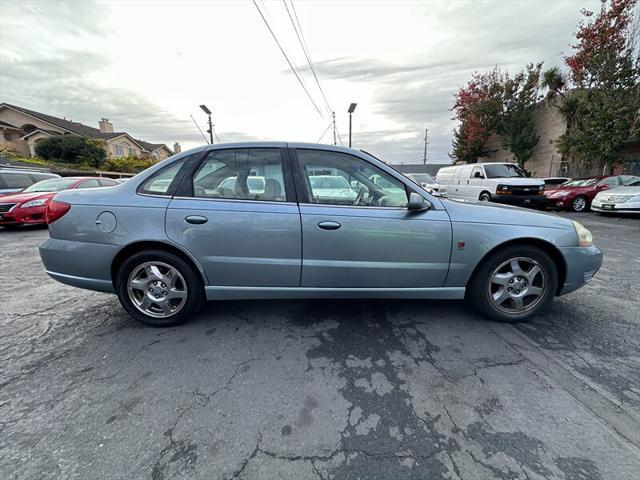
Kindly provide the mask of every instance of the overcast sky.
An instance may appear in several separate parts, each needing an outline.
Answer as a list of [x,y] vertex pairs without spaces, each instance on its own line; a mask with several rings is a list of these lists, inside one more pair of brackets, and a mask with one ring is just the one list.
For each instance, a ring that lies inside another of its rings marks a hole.
[[[204,142],[190,118],[192,114],[204,129],[206,118],[197,106],[204,102],[214,111],[215,128],[222,142],[259,139],[316,142],[331,121],[282,1],[257,2],[299,72],[325,118],[318,113],[291,72],[252,1],[225,2],[117,1],[38,2],[1,0],[0,5],[0,100],[97,127],[99,117],[109,117],[117,131],[126,131],[138,138],[172,145],[177,139],[186,149]],[[529,62],[545,61],[545,68],[561,64],[560,53],[568,53],[581,8],[598,9],[598,1],[531,1],[365,2],[311,2],[293,0],[305,40],[330,107],[335,110],[339,131],[346,145],[348,134],[348,104],[358,102],[353,122],[353,147],[365,149],[392,163],[412,163],[422,160],[424,129],[429,128],[429,162],[448,163],[452,133],[452,94],[476,71],[485,71],[496,65],[514,72]],[[329,129],[322,142],[334,142]]]

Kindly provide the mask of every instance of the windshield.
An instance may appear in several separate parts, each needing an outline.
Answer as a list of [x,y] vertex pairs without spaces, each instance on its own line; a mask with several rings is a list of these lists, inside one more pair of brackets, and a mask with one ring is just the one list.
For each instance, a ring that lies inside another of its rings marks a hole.
[[623,187],[624,186],[640,186],[640,177],[636,176],[622,176],[621,178]]
[[309,178],[312,188],[317,189],[349,189],[350,187],[345,178],[341,176],[310,176]]
[[586,179],[577,179],[569,181],[563,184],[562,185],[562,186],[577,187],[592,186],[600,179],[596,178],[588,178]]
[[415,174],[411,176],[417,181],[423,183],[435,183],[435,180],[428,174]]
[[75,178],[56,178],[38,182],[26,188],[23,192],[27,193],[32,192],[58,192],[69,188],[79,179]]
[[514,164],[491,164],[487,165],[484,165],[485,173],[486,171],[487,178],[500,178],[523,177],[527,177],[524,171]]

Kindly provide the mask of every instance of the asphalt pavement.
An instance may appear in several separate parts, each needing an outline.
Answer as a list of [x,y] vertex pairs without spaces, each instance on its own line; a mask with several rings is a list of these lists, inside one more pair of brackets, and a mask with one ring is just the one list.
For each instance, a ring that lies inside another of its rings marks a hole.
[[638,480],[640,469],[640,220],[565,213],[590,228],[605,255],[602,269],[587,287],[555,300],[547,313],[517,327],[484,320],[462,302],[408,301],[249,301],[211,303],[187,325],[165,329],[148,328],[129,319],[114,296],[66,287],[45,276],[36,247],[48,235],[45,228],[0,232],[0,478],[7,479],[345,479],[495,479]]

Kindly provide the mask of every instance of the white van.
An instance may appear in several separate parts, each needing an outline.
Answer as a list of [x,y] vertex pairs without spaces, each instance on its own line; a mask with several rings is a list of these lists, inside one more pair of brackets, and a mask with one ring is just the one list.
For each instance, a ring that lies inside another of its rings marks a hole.
[[532,179],[515,163],[482,163],[480,164],[464,164],[441,168],[436,175],[436,180],[438,184],[445,187],[450,198],[458,199],[488,201],[527,206],[546,206],[546,200],[544,193],[544,181],[539,179]]

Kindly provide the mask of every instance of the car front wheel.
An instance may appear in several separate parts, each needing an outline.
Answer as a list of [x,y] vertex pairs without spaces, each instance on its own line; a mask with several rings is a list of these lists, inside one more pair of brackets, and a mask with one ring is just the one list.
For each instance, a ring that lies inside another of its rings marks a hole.
[[491,196],[489,193],[485,192],[484,192],[480,195],[479,200],[485,202],[490,202],[491,200]]
[[531,246],[511,246],[487,259],[474,275],[469,286],[468,298],[477,309],[486,316],[499,321],[514,323],[525,321],[546,308],[555,295],[558,284],[558,274],[555,264],[548,254],[539,248]]
[[576,212],[580,212],[585,211],[588,209],[588,202],[586,197],[582,195],[578,196],[572,200],[571,205],[571,209]]
[[204,300],[203,288],[196,273],[190,265],[177,255],[159,250],[152,250],[134,254],[123,263],[118,272],[116,283],[116,288],[119,300],[125,309],[134,319],[151,326],[169,326],[182,323],[199,310]]

